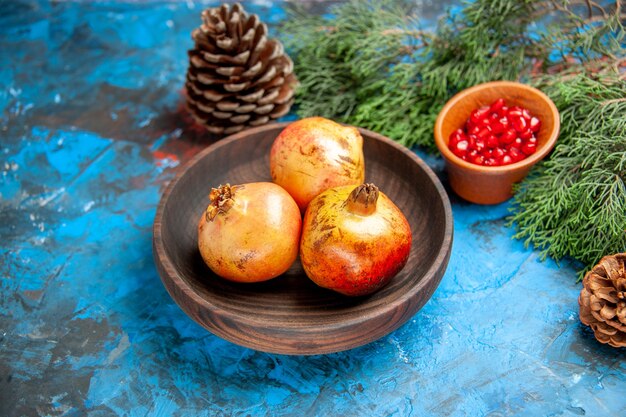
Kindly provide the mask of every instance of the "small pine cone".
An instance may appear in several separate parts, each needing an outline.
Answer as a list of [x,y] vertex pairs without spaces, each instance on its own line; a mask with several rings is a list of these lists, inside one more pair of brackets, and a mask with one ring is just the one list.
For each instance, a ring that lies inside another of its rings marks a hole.
[[598,341],[609,344],[614,347],[626,347],[626,252],[610,256],[606,256],[590,271],[586,274],[583,280],[583,288],[578,299],[580,307],[579,314],[581,322],[591,327]]
[[251,126],[259,126],[288,113],[293,101],[294,91],[297,81],[293,71],[293,64],[279,41],[267,37],[267,26],[259,21],[258,15],[248,15],[240,4],[236,3],[230,8],[225,3],[220,7],[207,9],[202,12],[202,25],[193,31],[192,36],[195,42],[195,48],[189,51],[189,67],[186,80],[187,103],[192,116],[210,132],[218,135],[230,134]]

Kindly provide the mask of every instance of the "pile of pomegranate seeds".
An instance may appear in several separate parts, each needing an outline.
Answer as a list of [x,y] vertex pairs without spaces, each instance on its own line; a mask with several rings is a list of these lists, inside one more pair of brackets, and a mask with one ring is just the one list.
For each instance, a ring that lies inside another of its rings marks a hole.
[[531,114],[527,109],[517,106],[507,107],[504,99],[499,98],[489,106],[480,107],[472,112],[463,129],[458,129],[450,135],[448,146],[453,153],[464,160],[478,165],[491,166],[498,166],[511,164],[520,161],[533,154],[537,148],[537,140],[536,135],[540,128],[542,122]]

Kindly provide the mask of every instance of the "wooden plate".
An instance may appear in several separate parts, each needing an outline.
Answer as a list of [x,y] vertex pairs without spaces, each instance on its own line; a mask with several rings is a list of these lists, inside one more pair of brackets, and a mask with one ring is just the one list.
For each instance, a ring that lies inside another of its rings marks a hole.
[[155,261],[162,280],[170,295],[190,317],[216,335],[237,344],[266,352],[303,355],[329,353],[353,348],[375,340],[393,331],[414,315],[429,299],[441,280],[448,262],[451,249],[453,229],[450,203],[442,185],[428,166],[411,151],[378,134],[362,129],[367,182],[373,182],[397,204],[411,224],[413,244],[407,265],[386,287],[368,297],[348,298],[318,287],[307,278],[298,260],[285,274],[271,281],[255,284],[230,283],[215,276],[203,262],[197,248],[197,222],[207,206],[210,188],[226,182],[233,184],[271,180],[269,172],[269,151],[274,139],[287,124],[282,123],[247,130],[222,140],[201,152],[189,162],[169,185],[159,204],[154,224],[153,246]]

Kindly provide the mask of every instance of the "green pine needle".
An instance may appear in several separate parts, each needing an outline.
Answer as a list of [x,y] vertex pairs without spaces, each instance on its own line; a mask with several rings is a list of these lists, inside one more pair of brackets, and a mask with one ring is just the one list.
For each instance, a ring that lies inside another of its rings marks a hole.
[[569,256],[579,260],[588,268],[596,264],[603,256],[626,251],[626,81],[618,77],[598,79],[590,74],[580,74],[572,78],[564,80],[555,75],[541,80],[542,89],[550,96],[560,110],[562,121],[562,130],[556,147],[549,160],[537,166],[532,172],[517,188],[513,200],[511,222],[517,230],[515,237],[540,250],[543,257],[549,256],[557,260]]

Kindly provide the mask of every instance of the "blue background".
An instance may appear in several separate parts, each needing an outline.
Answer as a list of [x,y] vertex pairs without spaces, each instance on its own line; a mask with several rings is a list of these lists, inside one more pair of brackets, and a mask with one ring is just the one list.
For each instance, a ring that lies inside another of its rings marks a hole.
[[[200,22],[199,11],[217,2],[68,2],[0,1],[0,252],[0,416],[96,416],[333,415],[356,416],[626,416],[625,352],[599,344],[578,319],[576,265],[541,262],[538,253],[511,238],[513,231],[505,225],[509,204],[487,207],[468,204],[450,194],[453,205],[455,237],[450,264],[438,290],[422,310],[397,331],[371,344],[346,352],[320,356],[294,357],[263,353],[240,347],[210,334],[186,316],[168,296],[156,273],[151,250],[152,224],[160,194],[181,164],[212,142],[189,122],[181,96],[191,32]],[[258,0],[243,3],[276,31],[276,24],[285,18],[283,3]],[[420,1],[427,26],[432,25],[444,5]],[[445,180],[441,160],[417,151]]]

